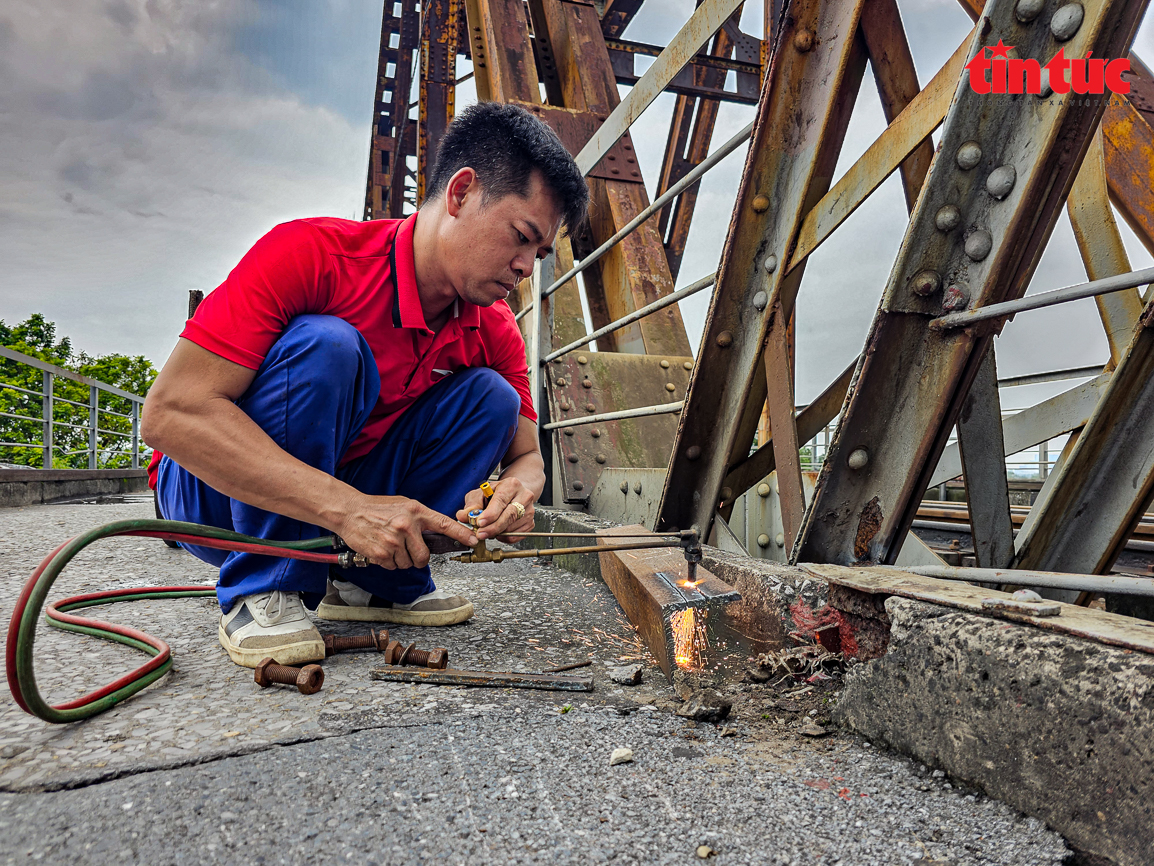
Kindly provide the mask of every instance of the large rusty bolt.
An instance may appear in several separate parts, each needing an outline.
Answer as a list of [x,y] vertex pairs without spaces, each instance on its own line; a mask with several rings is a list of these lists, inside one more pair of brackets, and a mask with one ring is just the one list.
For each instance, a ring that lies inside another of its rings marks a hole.
[[389,640],[389,633],[386,629],[379,632],[370,631],[364,635],[345,636],[323,635],[326,658],[338,652],[365,649],[382,652],[386,650]]
[[316,693],[322,687],[324,679],[323,669],[318,665],[310,664],[300,668],[278,664],[270,657],[262,660],[257,666],[254,672],[254,681],[263,689],[274,683],[296,686],[301,693],[306,695]]
[[415,642],[404,648],[398,641],[390,641],[385,653],[385,659],[386,663],[399,666],[420,666],[438,669],[445,669],[448,664],[448,651],[444,648],[435,648],[431,650],[417,650]]

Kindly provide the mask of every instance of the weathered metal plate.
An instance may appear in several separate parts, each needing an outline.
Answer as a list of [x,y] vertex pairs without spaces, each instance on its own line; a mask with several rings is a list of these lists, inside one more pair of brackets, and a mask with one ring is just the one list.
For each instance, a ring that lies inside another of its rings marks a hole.
[[504,688],[518,688],[557,691],[593,691],[593,677],[564,676],[553,674],[532,674],[512,672],[469,671],[449,669],[439,670],[424,668],[395,666],[391,665],[371,670],[370,678],[374,680],[439,685]]
[[[803,563],[801,568],[830,583],[869,594],[894,595],[952,607],[987,616],[994,615],[983,607],[982,601],[992,598],[1013,600],[1010,594],[958,582],[926,577],[887,567],[853,567]],[[997,612],[997,617],[1129,649],[1154,654],[1154,623],[1060,602],[1061,615],[1049,617],[1037,617],[1006,611]]]
[[[616,353],[576,352],[548,364],[550,418],[561,420],[646,406],[673,403],[684,399],[693,359],[687,357],[635,355]],[[561,471],[565,502],[583,502],[591,496],[603,467],[667,467],[677,425],[676,414],[663,415],[563,428],[555,432],[555,446]]]
[[[696,569],[696,581],[693,587],[684,586],[688,576],[687,564],[680,548],[626,551],[605,551],[600,554],[601,575],[627,616],[637,629],[648,650],[653,654],[666,676],[671,679],[676,665],[670,614],[690,608],[711,610],[740,600],[741,594],[700,566]],[[639,525],[616,528],[599,533],[607,541],[615,535],[644,532],[645,528]]]
[[[609,115],[586,111],[578,111],[550,105],[526,104],[524,107],[536,115],[554,131],[571,154],[577,154]],[[607,152],[603,158],[588,172],[588,177],[638,182],[642,181],[630,134],[626,131]]]

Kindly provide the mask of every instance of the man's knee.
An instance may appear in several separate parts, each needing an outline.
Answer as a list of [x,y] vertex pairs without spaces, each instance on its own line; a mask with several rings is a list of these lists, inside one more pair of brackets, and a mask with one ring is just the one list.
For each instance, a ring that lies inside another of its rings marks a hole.
[[270,356],[309,356],[323,359],[323,369],[331,376],[339,380],[349,381],[361,370],[374,367],[372,356],[367,344],[355,327],[342,319],[332,316],[309,314],[292,319],[270,352]]
[[483,406],[484,410],[492,420],[499,421],[511,426],[515,425],[521,409],[521,399],[515,388],[498,372],[490,368],[471,368],[456,375],[468,381],[469,387],[479,405]]

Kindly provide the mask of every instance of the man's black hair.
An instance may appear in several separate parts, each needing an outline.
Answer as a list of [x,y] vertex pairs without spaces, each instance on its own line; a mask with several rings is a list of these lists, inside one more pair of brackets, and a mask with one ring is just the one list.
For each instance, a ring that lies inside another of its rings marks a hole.
[[482,102],[466,108],[449,125],[439,147],[435,167],[426,192],[425,201],[431,200],[443,193],[451,177],[464,167],[474,168],[483,191],[483,202],[513,194],[524,197],[528,192],[532,170],[539,170],[546,186],[554,193],[561,207],[564,223],[569,233],[576,231],[585,220],[590,193],[580,170],[553,130],[528,111],[516,105],[493,102]]

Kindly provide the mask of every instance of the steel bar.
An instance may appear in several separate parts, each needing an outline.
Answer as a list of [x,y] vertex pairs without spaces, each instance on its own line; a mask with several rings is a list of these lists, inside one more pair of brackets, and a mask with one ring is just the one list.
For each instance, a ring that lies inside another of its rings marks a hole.
[[[961,82],[941,133],[941,145],[889,277],[856,379],[807,514],[805,530],[792,558],[836,562],[894,562],[991,339],[993,330],[973,329],[935,333],[928,318],[944,311],[987,306],[1024,295],[1109,98],[1106,94],[1063,100],[1027,99],[988,100]],[[1067,55],[1115,57],[1126,53],[1147,3],[1107,0],[1087,5],[1078,31],[1062,46]],[[1019,57],[1049,57],[1055,40],[1043,17],[1023,28],[1015,17],[1015,3],[994,0],[986,8],[968,55],[974,56],[992,46],[1004,33],[1015,32]]]
[[651,406],[587,416],[583,418],[575,418],[554,422],[544,425],[544,429],[550,430],[632,418],[682,412],[683,400],[668,404],[662,404]]
[[38,422],[42,422],[43,419],[38,416],[30,416],[4,412],[0,412],[0,417],[9,418],[19,420],[29,420]]
[[[88,386],[95,386],[100,390],[127,399],[142,402],[143,398],[137,395],[66,369],[14,351],[5,347],[0,347],[0,358],[5,358],[50,373],[54,376],[64,378]],[[84,408],[88,408],[87,404],[77,404]]]
[[726,21],[743,0],[705,0],[694,12],[688,21],[678,32],[646,72],[614,110],[576,157],[577,164],[585,175],[592,169],[679,72]]
[[[697,534],[691,530],[681,530],[673,532],[659,533],[646,530],[634,534],[624,533],[615,533],[613,537],[618,538],[634,538],[675,537],[681,538]],[[575,533],[553,532],[528,532],[524,533],[517,533],[516,537],[549,537],[572,538],[600,538],[604,537],[602,533]]]
[[560,673],[566,671],[592,666],[592,660],[587,660],[566,664],[549,668],[542,670],[542,674]]
[[8,442],[4,442],[0,442],[0,446],[5,447],[27,447],[39,449],[43,448],[43,443],[28,443]]
[[988,305],[939,317],[931,321],[930,327],[935,330],[963,328],[984,321],[999,319],[1022,312],[1130,289],[1154,283],[1154,267],[1131,272],[1003,302]]
[[1003,378],[998,380],[998,388],[1006,388],[1068,380],[1078,378],[1094,378],[1105,372],[1100,364],[1086,367],[1074,368]]
[[1154,596],[1154,580],[1147,578],[1064,573],[981,567],[929,566],[907,567],[901,570],[939,579],[1052,588],[1100,593],[1112,593],[1145,596]]
[[51,469],[53,465],[53,449],[54,405],[53,380],[56,372],[52,370],[46,370],[42,369],[42,420],[42,441],[43,447],[42,464],[44,469]]
[[35,391],[10,384],[0,382],[0,390],[11,390],[27,394],[33,396],[39,397],[43,396],[43,391]]
[[593,677],[562,676],[509,672],[496,672],[446,669],[440,670],[413,667],[387,666],[373,669],[370,673],[370,679],[382,681],[457,686],[530,689],[554,691],[593,691]]
[[650,314],[680,301],[714,285],[716,274],[710,275],[655,302],[631,313],[553,352],[540,360],[542,365],[590,343]]
[[786,549],[791,549],[801,525],[805,508],[805,500],[799,453],[800,445],[796,419],[794,380],[789,344],[789,321],[779,308],[774,312],[773,321],[768,332],[764,363],[767,381],[766,409],[772,428],[772,443],[778,482],[779,504]]
[[[575,546],[577,547],[535,549],[520,549],[509,551],[500,548],[488,550],[483,557],[475,553],[464,553],[458,556],[452,557],[452,561],[466,563],[498,563],[508,559],[534,558],[572,555],[599,552],[606,550],[604,546]],[[621,550],[636,550],[679,547],[681,542],[659,541],[639,542],[622,545],[616,545],[610,549]]]
[[790,319],[804,267],[784,273],[805,214],[828,190],[866,64],[865,49],[856,35],[862,3],[831,0],[794,0],[782,25],[766,77],[706,323],[659,508],[658,526],[697,526],[707,537],[729,467],[748,456],[768,390],[762,354],[772,314]]
[[594,251],[580,260],[573,268],[546,288],[542,294],[546,297],[550,296],[571,279],[597,261],[652,216],[663,208],[666,204],[691,185],[748,139],[752,130],[752,123],[739,132],[695,168]]

